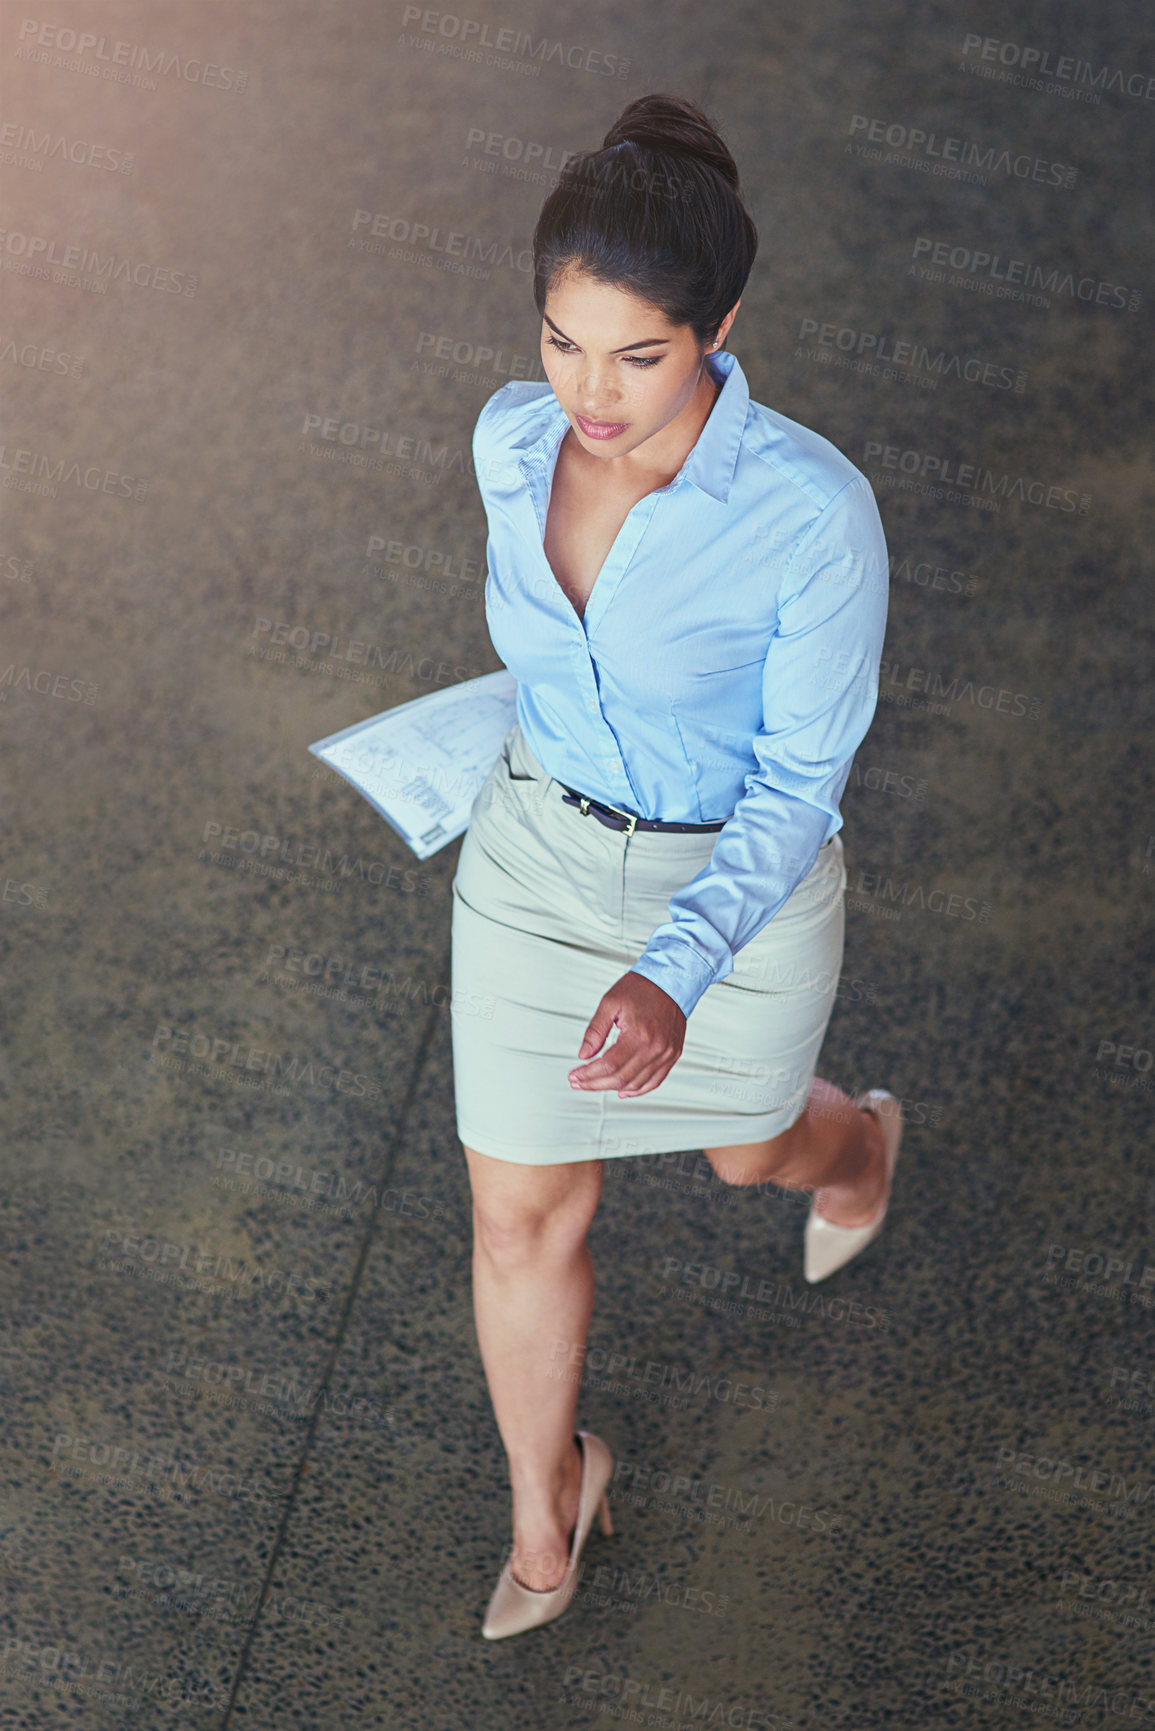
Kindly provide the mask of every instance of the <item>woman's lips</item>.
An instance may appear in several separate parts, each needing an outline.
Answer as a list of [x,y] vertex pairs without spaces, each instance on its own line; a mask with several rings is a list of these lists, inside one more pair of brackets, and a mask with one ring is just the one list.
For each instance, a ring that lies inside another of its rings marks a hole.
[[580,429],[587,437],[594,439],[611,439],[618,436],[627,429],[629,423],[612,423],[592,421],[587,419],[579,414],[574,414]]

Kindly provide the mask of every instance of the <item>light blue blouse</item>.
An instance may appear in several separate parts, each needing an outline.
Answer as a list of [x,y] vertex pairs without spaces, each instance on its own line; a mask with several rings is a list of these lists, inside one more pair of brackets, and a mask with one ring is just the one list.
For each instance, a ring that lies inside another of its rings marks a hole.
[[706,988],[731,973],[734,957],[769,921],[812,868],[820,847],[842,827],[839,800],[875,711],[889,594],[887,550],[875,499],[866,478],[827,439],[751,399],[736,356],[721,350],[709,360],[724,388],[676,478],[633,505],[594,584],[582,620],[554,577],[542,546],[553,473],[568,420],[548,382],[510,381],[481,410],[473,437],[474,466],[488,519],[486,617],[495,651],[518,683],[517,714],[526,742],[551,777],[595,798],[652,819],[698,823],[726,819],[708,863],[669,901],[670,920],[656,928],[633,970],[659,985],[689,1015]]

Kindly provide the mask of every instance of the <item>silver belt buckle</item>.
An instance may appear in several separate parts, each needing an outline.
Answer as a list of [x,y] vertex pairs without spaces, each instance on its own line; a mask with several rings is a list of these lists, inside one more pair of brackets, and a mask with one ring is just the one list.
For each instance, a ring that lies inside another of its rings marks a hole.
[[600,802],[609,810],[628,820],[624,833],[628,839],[633,834],[639,820],[638,815],[626,811],[606,802]]
[[[628,837],[632,836],[636,828],[639,819],[637,814],[629,813],[606,802],[595,802],[607,810],[627,819],[627,827],[623,833]],[[591,799],[587,796],[579,796],[579,811],[583,817],[590,815]]]

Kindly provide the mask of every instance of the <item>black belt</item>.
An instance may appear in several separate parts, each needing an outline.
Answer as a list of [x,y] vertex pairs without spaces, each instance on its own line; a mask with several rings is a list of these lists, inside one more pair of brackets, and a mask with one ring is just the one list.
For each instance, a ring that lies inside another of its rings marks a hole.
[[645,820],[637,815],[595,800],[561,784],[565,789],[561,802],[577,807],[583,816],[593,815],[606,826],[630,835],[636,830],[688,833],[701,833],[721,830],[727,820],[700,824]]

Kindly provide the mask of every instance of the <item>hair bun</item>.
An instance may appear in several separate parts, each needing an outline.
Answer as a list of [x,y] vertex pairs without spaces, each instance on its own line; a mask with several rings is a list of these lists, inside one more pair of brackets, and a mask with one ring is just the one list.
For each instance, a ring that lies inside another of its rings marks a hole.
[[534,302],[544,318],[546,301],[557,282],[574,273],[620,288],[658,310],[674,327],[688,327],[698,345],[713,346],[741,297],[758,248],[758,231],[740,193],[736,163],[714,124],[693,102],[658,92],[629,103],[607,133],[602,148],[579,152],[563,165],[557,185],[545,199],[533,235]]
[[739,186],[738,170],[733,158],[717,129],[701,109],[687,99],[665,94],[653,94],[636,99],[628,105],[604,137],[603,149],[627,143],[641,149],[693,158],[714,169],[737,191]]

